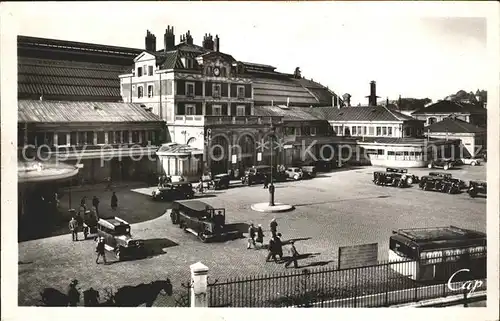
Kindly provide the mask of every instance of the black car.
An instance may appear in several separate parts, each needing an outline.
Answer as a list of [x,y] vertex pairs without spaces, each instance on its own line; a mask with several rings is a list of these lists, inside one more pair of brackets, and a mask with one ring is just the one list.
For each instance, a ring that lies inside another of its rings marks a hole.
[[230,184],[230,180],[231,176],[228,174],[219,174],[214,176],[213,181],[214,189],[218,190],[221,189],[228,189]]
[[391,186],[398,187],[402,188],[411,186],[410,180],[411,182],[413,178],[407,177],[405,170],[395,171],[388,171],[377,171],[373,173],[373,180],[374,184],[384,186]]
[[479,194],[484,194],[486,197],[487,193],[487,183],[484,181],[470,181],[469,183],[468,194],[473,198],[477,196]]
[[191,183],[187,182],[178,182],[174,183],[168,183],[163,185],[159,185],[152,193],[152,200],[172,200],[185,199],[189,199],[194,197],[194,191]]
[[287,174],[283,171],[278,171],[277,169],[273,170],[271,166],[265,165],[258,165],[247,169],[241,179],[242,183],[249,186],[253,184],[264,183],[267,177],[270,181],[272,175],[274,182],[283,182],[287,180]]
[[423,176],[420,181],[419,186],[422,190],[429,191],[436,191],[445,193],[454,194],[460,193],[461,188],[460,187],[460,180],[456,179],[447,179],[442,177],[436,176]]

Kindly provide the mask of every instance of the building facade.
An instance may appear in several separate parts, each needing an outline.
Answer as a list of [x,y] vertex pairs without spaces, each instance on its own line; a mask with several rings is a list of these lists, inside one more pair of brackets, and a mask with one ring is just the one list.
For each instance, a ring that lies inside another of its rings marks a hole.
[[474,125],[485,127],[486,125],[487,113],[486,108],[483,107],[465,103],[461,103],[449,100],[442,100],[418,110],[412,113],[412,117],[421,121],[427,126],[428,126],[441,121],[451,116]]

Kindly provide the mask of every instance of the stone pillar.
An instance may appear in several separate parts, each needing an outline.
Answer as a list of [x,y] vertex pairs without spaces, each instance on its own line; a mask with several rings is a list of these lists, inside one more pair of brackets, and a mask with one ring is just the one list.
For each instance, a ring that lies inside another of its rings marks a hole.
[[97,145],[98,139],[97,140],[98,136],[97,138],[98,133],[99,132],[95,131],[93,133],[93,145]]
[[108,136],[109,132],[107,131],[105,133],[104,140],[105,140],[104,142],[107,146],[109,143],[109,134]]
[[190,266],[191,274],[191,282],[192,286],[191,288],[190,299],[191,307],[208,307],[208,283],[207,279],[208,275],[208,267],[201,263],[202,262],[198,262]]
[[56,146],[58,145],[58,132],[54,132],[53,137],[53,145]]
[[66,139],[67,145],[72,145],[71,142],[71,133],[67,133],[66,135]]

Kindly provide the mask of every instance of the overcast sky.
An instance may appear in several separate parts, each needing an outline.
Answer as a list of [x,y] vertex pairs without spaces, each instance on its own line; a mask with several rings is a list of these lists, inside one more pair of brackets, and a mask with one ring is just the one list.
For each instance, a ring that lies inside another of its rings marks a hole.
[[407,7],[385,6],[380,3],[374,5],[355,3],[247,3],[181,2],[119,3],[38,3],[32,2],[13,12],[18,22],[18,33],[23,35],[140,48],[144,48],[144,37],[148,29],[157,36],[157,48],[163,47],[163,35],[167,25],[175,26],[176,44],[181,34],[190,29],[195,43],[200,45],[205,33],[219,34],[222,52],[231,54],[236,60],[275,65],[278,71],[292,73],[297,66],[301,68],[302,75],[328,86],[339,94],[350,93],[354,104],[367,102],[365,96],[369,94],[369,81],[376,80],[378,96],[396,99],[400,93],[404,97],[440,99],[461,89],[472,91],[487,88],[486,18],[463,17],[463,13],[452,18],[431,17],[426,13]]

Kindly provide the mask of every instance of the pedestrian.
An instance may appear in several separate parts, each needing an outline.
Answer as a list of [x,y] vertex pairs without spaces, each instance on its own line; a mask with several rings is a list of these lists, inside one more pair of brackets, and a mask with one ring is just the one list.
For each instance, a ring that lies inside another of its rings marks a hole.
[[72,241],[78,241],[78,237],[77,232],[78,224],[75,218],[76,217],[72,217],[69,223],[69,230],[71,231],[72,237]]
[[100,201],[97,197],[98,196],[93,196],[93,198],[92,203],[95,208],[96,215],[99,215],[98,208]]
[[263,231],[262,226],[261,224],[258,224],[257,231],[256,243],[260,243],[260,245],[261,249],[263,246],[263,241],[264,235]]
[[256,247],[255,239],[256,233],[255,228],[253,223],[251,223],[249,227],[248,233],[249,235],[247,247],[247,249],[250,249],[253,244],[254,248]]
[[263,188],[266,189],[268,188],[269,182],[269,178],[267,174],[265,174],[264,177],[264,184]]
[[283,235],[280,233],[278,233],[275,239],[276,252],[280,259],[281,260],[283,260],[283,245],[281,237]]
[[276,258],[276,242],[274,237],[272,237],[271,239],[270,237],[268,248],[268,255],[266,259],[266,262],[269,262],[272,257],[277,264],[278,262]]
[[87,197],[85,196],[84,195],[81,199],[80,206],[80,211],[83,211],[83,214],[86,210],[86,201]]
[[116,192],[113,192],[111,199],[111,207],[114,212],[117,208],[118,204],[118,200],[116,194]]
[[276,236],[278,223],[277,224],[276,218],[273,218],[270,223],[270,229],[273,237],[275,237]]
[[299,267],[298,264],[297,259],[299,255],[294,245],[294,241],[291,241],[291,245],[290,252],[291,256],[288,261],[285,265],[285,269],[286,268],[293,262],[294,266],[294,268],[298,268]]
[[78,283],[78,281],[77,280],[73,280],[70,284],[67,293],[69,306],[73,307],[78,305],[77,304],[80,302],[80,293],[76,287]]
[[99,264],[99,258],[102,257],[105,265],[106,263],[107,265],[105,254],[105,247],[104,238],[100,237],[96,247],[96,251],[97,255],[96,260],[96,264]]
[[83,292],[84,296],[84,306],[91,307],[95,307],[99,306],[99,299],[100,297],[99,292],[91,287],[91,288]]

